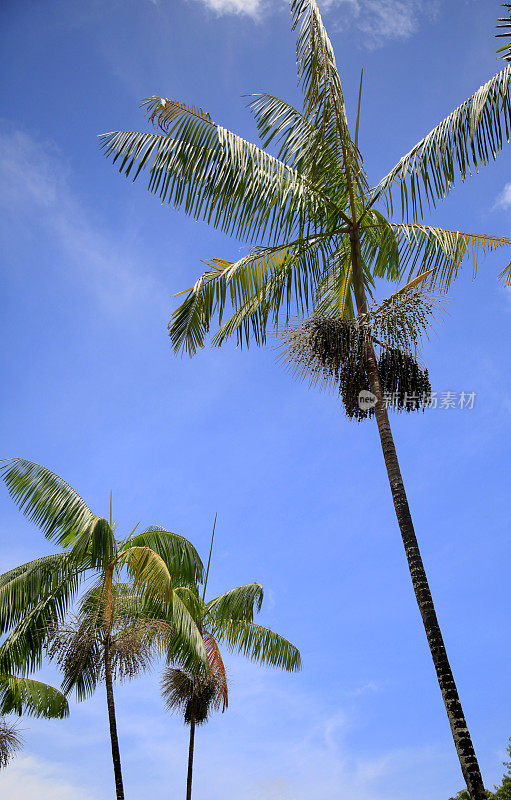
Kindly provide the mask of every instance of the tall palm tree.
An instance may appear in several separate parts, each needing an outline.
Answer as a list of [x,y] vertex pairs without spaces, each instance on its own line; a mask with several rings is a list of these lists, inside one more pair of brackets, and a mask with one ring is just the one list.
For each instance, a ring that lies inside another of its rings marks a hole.
[[[496,157],[511,128],[511,64],[491,79],[412,148],[375,187],[368,182],[359,148],[360,90],[356,122],[350,131],[340,76],[332,47],[315,0],[290,0],[297,41],[298,75],[305,94],[302,112],[271,94],[255,95],[250,103],[264,147],[275,146],[276,157],[213,122],[208,112],[171,99],[153,96],[142,103],[157,132],[116,131],[101,136],[102,148],[126,176],[136,178],[148,170],[150,191],[177,208],[251,244],[253,248],[237,261],[213,258],[174,314],[168,329],[175,350],[192,354],[203,345],[214,319],[220,324],[212,343],[219,346],[233,335],[240,345],[265,344],[269,331],[287,323],[293,314],[333,318],[357,327],[356,365],[376,400],[374,410],[394,505],[413,584],[462,771],[472,800],[485,800],[483,782],[441,634],[418,545],[389,422],[373,337],[365,331],[375,277],[409,281],[426,273],[424,286],[449,288],[465,258],[472,252],[475,269],[479,255],[511,243],[510,239],[441,229],[422,222],[423,205],[445,197],[455,184]],[[402,221],[392,221],[394,192],[400,193]],[[508,285],[511,281],[510,264],[500,273]]]
[[22,739],[16,724],[6,721],[2,716],[12,713],[50,719],[68,717],[69,709],[67,701],[63,694],[49,685],[32,679],[11,675],[0,675],[0,769],[5,768],[11,759],[22,746]]
[[[186,800],[191,800],[195,733],[195,725],[205,723],[213,709],[224,711],[228,705],[228,688],[226,672],[219,644],[223,644],[230,650],[241,654],[256,662],[290,671],[301,670],[301,657],[298,649],[282,636],[254,622],[254,615],[262,609],[263,589],[259,583],[253,583],[237,587],[209,601],[205,600],[214,535],[213,530],[207,568],[201,594],[198,583],[174,588],[175,594],[179,595],[195,622],[197,634],[202,639],[207,656],[207,663],[202,663],[197,660],[182,637],[172,639],[167,650],[167,659],[172,665],[165,670],[162,681],[162,692],[168,709],[183,711],[185,721],[190,727]],[[144,604],[146,613],[157,620],[169,620],[169,606],[157,600]]]
[[96,607],[101,609],[104,635],[103,662],[116,792],[117,800],[124,800],[124,795],[113,692],[112,653],[112,637],[114,614],[114,586],[116,578],[125,571],[131,578],[136,589],[143,590],[148,598],[157,599],[172,610],[172,620],[177,641],[182,637],[199,662],[207,663],[207,657],[201,637],[197,635],[195,623],[188,610],[172,589],[175,584],[195,582],[201,578],[203,569],[202,563],[193,545],[185,538],[154,525],[142,533],[136,533],[136,526],[124,539],[116,539],[110,498],[110,520],[93,513],[82,498],[61,478],[46,468],[21,459],[13,459],[2,464],[1,473],[11,496],[27,517],[39,525],[47,538],[54,541],[63,548],[62,552],[42,557],[0,575],[0,633],[11,631],[0,647],[0,671],[5,672],[28,672],[40,665],[48,632],[62,620],[83,581],[93,576],[101,601]]

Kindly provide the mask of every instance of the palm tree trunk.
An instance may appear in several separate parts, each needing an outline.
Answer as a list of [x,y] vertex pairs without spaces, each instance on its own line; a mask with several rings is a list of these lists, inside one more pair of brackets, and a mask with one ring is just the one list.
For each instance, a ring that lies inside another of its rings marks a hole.
[[104,617],[105,630],[104,647],[104,656],[105,678],[112,756],[116,791],[116,800],[124,800],[124,794],[122,777],[120,753],[119,749],[114,701],[111,656],[111,635],[113,610],[112,605],[112,588],[114,565],[112,564],[106,569],[104,583],[105,602]]
[[[375,413],[384,458],[396,514],[405,550],[414,591],[421,615],[450,725],[462,772],[471,800],[487,800],[480,770],[447,655],[416,537],[388,417],[373,346],[368,344],[366,354],[366,364],[371,390],[376,397]],[[356,230],[352,235],[352,258],[355,292],[359,315],[368,312],[362,279],[360,245]]]
[[110,733],[112,757],[114,770],[116,793],[116,800],[124,800],[124,794],[121,767],[121,763],[117,732],[113,688],[110,649],[110,636],[107,635],[105,641],[104,657],[105,669],[105,679]]
[[194,753],[195,724],[195,719],[193,715],[192,716],[190,726],[189,748],[188,763],[187,781],[186,800],[191,800],[192,786],[193,761]]

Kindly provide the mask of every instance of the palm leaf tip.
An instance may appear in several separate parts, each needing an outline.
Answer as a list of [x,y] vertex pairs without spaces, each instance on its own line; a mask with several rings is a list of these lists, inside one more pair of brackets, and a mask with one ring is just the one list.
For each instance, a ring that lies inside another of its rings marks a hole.
[[15,458],[2,464],[0,471],[10,495],[16,504],[27,517],[41,528],[46,537],[57,541],[64,546],[74,543],[77,537],[85,531],[92,530],[98,519],[77,492],[62,478],[41,465],[20,458]]

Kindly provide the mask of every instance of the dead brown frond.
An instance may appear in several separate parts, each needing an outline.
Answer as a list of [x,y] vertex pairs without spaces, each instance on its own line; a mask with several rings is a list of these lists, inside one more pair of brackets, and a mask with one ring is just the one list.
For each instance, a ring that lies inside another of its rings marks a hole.
[[161,683],[162,694],[168,711],[175,711],[183,714],[185,723],[190,724],[192,720],[197,724],[202,724],[207,721],[212,708],[216,707],[218,695],[221,691],[218,679],[212,673],[196,675],[178,668],[167,668],[163,675]]

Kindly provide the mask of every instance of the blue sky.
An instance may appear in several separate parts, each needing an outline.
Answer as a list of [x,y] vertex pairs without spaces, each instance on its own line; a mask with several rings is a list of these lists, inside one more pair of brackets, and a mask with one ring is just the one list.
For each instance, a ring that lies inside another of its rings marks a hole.
[[[305,668],[300,675],[279,674],[230,657],[231,704],[198,734],[195,788],[196,800],[309,800],[312,796],[360,800],[445,800],[463,786],[405,562],[374,423],[347,422],[335,396],[306,389],[278,366],[274,350],[205,349],[192,360],[173,357],[165,329],[174,304],[171,294],[190,285],[210,256],[235,258],[244,245],[168,208],[118,174],[99,152],[96,134],[115,129],[146,129],[139,100],[156,93],[208,109],[214,120],[250,139],[256,134],[242,94],[267,90],[298,104],[293,36],[285,0],[89,0],[85,2],[6,0],[1,13],[2,105],[0,124],[0,235],[2,251],[2,455],[30,458],[66,477],[97,513],[105,514],[111,487],[119,529],[156,522],[185,535],[206,555],[214,512],[220,514],[211,581],[212,593],[256,579],[266,588],[261,621],[288,637],[301,648]],[[496,279],[510,255],[502,251],[483,260],[475,283],[468,264],[452,292],[447,316],[424,350],[434,390],[477,392],[474,410],[436,410],[392,419],[397,447],[441,625],[487,785],[497,782],[511,727],[508,478],[511,396],[510,340],[511,296]],[[418,139],[499,69],[491,32],[500,7],[489,0],[332,0],[322,3],[352,115],[362,65],[365,77],[360,139],[370,180],[376,182]],[[0,788],[14,800],[106,800],[113,792],[104,698],[101,691],[62,722],[24,722],[26,747],[12,767],[0,775]],[[117,703],[127,797],[165,798],[183,793],[187,733],[180,720],[163,712],[156,672],[118,690]],[[427,218],[454,229],[508,235],[511,215],[511,148],[455,192]],[[50,550],[41,533],[23,519],[4,490],[0,492],[0,570]],[[43,675],[59,680],[49,666]]]

